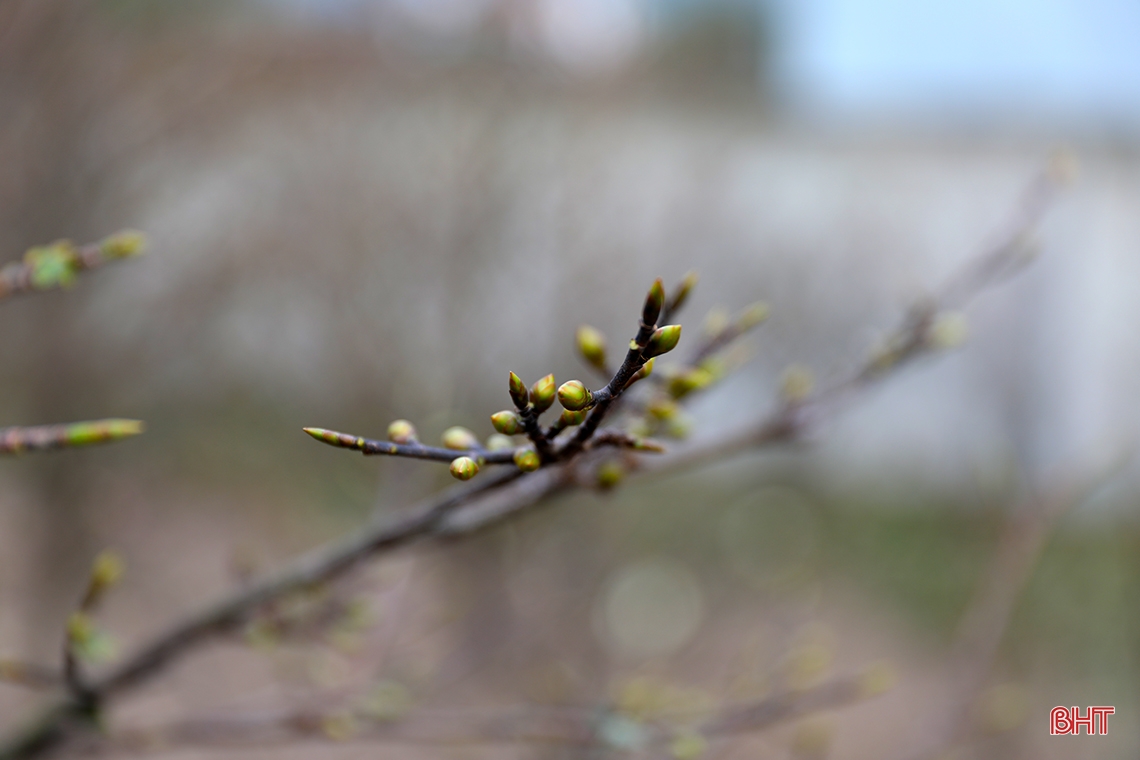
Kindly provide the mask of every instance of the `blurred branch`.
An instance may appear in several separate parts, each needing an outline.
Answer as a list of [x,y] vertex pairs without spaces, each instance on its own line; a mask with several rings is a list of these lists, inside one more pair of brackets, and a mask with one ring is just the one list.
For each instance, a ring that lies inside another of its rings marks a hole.
[[1054,157],[1049,167],[1029,184],[1014,214],[1014,222],[996,244],[969,262],[935,294],[916,303],[909,309],[897,328],[858,366],[845,377],[813,393],[789,393],[765,419],[739,432],[653,461],[646,469],[653,471],[698,466],[745,453],[756,448],[797,438],[814,423],[834,413],[837,407],[917,358],[937,350],[955,347],[963,338],[963,330],[956,317],[946,310],[963,308],[982,292],[998,284],[1033,261],[1036,251],[1033,236],[1041,218],[1071,174],[1070,159],[1064,154]]
[[[245,622],[264,604],[295,591],[325,583],[349,571],[364,560],[422,540],[464,536],[528,510],[557,493],[583,484],[591,453],[582,454],[615,400],[646,370],[651,357],[675,347],[680,327],[655,328],[666,299],[659,280],[647,296],[639,329],[621,366],[604,388],[591,392],[575,380],[560,387],[557,395],[567,411],[589,410],[588,416],[572,436],[534,466],[543,468],[525,475],[523,466],[468,488],[450,491],[425,503],[393,523],[372,524],[298,558],[279,571],[184,618],[108,672],[87,682],[89,705],[69,695],[47,709],[36,721],[0,744],[0,760],[35,757],[60,746],[77,731],[81,731],[104,704],[157,675],[166,666],[204,642]],[[965,269],[940,296],[914,307],[889,342],[848,378],[813,395],[788,395],[772,414],[743,432],[657,460],[652,470],[698,465],[797,437],[811,421],[835,408],[835,402],[905,366],[911,359],[944,345],[936,330],[936,316],[945,305],[959,305],[1027,260],[1024,245],[1060,178],[1054,170],[1036,181],[1010,236]],[[520,413],[538,412],[553,403],[544,385],[528,391],[512,372],[510,392]]]
[[28,250],[21,261],[9,264],[0,269],[0,300],[19,293],[70,287],[81,272],[97,268],[109,262],[142,254],[146,242],[140,232],[124,231],[110,236],[97,243],[77,246],[65,239],[45,246],[37,246]]
[[[864,674],[832,680],[811,688],[783,693],[754,702],[724,706],[705,715],[686,713],[663,713],[653,720],[640,720],[607,709],[541,705],[481,710],[423,710],[402,714],[382,715],[373,707],[278,710],[186,720],[161,726],[125,729],[104,738],[95,738],[76,752],[87,754],[144,754],[187,747],[260,748],[304,739],[342,743],[377,742],[408,744],[476,744],[489,745],[537,743],[634,752],[670,746],[682,727],[684,734],[713,739],[761,731],[788,720],[849,705],[881,694],[888,685],[874,668]],[[619,725],[634,739],[627,744],[615,742],[611,727]]]
[[1104,461],[1087,464],[1068,473],[1050,488],[1035,489],[1009,512],[989,564],[960,620],[949,658],[954,683],[949,710],[939,710],[938,726],[928,732],[929,746],[916,757],[920,759],[941,757],[952,746],[969,738],[975,725],[973,710],[997,660],[999,649],[1019,600],[1033,576],[1042,554],[1060,520],[1118,474],[1135,456],[1135,445],[1129,445],[1116,456]]
[[116,441],[143,433],[144,423],[136,420],[120,419],[105,419],[101,420],[41,426],[0,428],[0,455],[11,455],[29,452],[78,447]]
[[62,684],[63,680],[59,672],[49,667],[37,664],[8,659],[0,659],[0,682],[33,689],[44,689],[55,688]]

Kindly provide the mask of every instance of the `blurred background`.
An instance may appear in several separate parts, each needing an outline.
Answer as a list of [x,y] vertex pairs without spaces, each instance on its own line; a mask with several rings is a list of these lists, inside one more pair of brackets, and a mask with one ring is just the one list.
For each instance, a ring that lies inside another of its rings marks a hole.
[[[1063,145],[1079,160],[1079,175],[1039,229],[1040,261],[970,307],[968,344],[905,370],[827,423],[804,445],[559,500],[558,505],[459,544],[416,549],[367,567],[349,589],[370,610],[368,678],[411,708],[536,704],[606,705],[646,694],[724,704],[778,691],[799,674],[823,677],[890,660],[899,683],[883,698],[710,748],[714,757],[902,757],[920,747],[953,693],[952,640],[1010,513],[1031,489],[1048,495],[1104,458],[1129,453],[1137,430],[1140,359],[1140,7],[1128,0],[977,0],[918,4],[887,0],[8,0],[0,5],[0,251],[5,262],[58,237],[88,242],[127,226],[149,234],[150,255],[85,276],[76,288],[0,304],[0,422],[15,425],[117,416],[147,420],[147,435],[110,448],[0,460],[0,653],[55,663],[65,621],[97,551],[111,545],[128,560],[128,576],[100,616],[123,652],[190,607],[379,513],[394,513],[448,484],[445,469],[421,462],[375,461],[317,445],[299,430],[308,424],[379,437],[392,418],[412,419],[426,441],[455,423],[489,434],[488,415],[508,405],[506,374],[588,378],[572,347],[575,327],[588,321],[621,346],[653,277],[672,283],[694,268],[703,278],[681,320],[689,338],[709,309],[767,301],[773,316],[751,339],[752,361],[693,408],[693,438],[712,438],[771,409],[785,368],[795,362],[825,381],[851,370],[907,309],[1007,230],[1026,185]],[[995,666],[970,714],[984,735],[955,758],[1134,758],[1140,750],[1140,550],[1135,471],[1125,467],[1062,520],[1016,605]],[[323,640],[254,649],[235,639],[193,656],[116,710],[114,720],[141,723],[282,703],[349,678],[360,653]],[[578,757],[569,747],[354,747],[319,743],[273,752],[299,756]],[[1116,705],[1107,738],[1050,738],[1047,711],[1054,705]],[[18,725],[40,698],[0,683],[0,729]]]

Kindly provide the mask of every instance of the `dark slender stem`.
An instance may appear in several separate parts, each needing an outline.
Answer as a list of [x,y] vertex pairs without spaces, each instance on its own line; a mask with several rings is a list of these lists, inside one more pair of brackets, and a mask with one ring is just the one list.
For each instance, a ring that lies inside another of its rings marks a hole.
[[519,412],[519,417],[528,438],[533,444],[543,463],[549,463],[555,461],[556,457],[547,434],[542,429],[539,423],[539,416],[533,405],[528,405]]

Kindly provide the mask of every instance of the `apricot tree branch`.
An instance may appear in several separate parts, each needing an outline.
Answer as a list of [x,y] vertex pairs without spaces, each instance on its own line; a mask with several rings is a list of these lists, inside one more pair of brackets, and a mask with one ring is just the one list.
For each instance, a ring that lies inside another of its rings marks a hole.
[[[680,332],[662,337],[662,328],[654,328],[665,298],[658,282],[648,297],[639,329],[623,363],[610,382],[586,401],[593,406],[586,422],[558,452],[561,459],[526,475],[520,467],[469,488],[458,488],[428,501],[397,521],[371,524],[298,558],[280,570],[183,618],[109,671],[88,680],[89,704],[68,695],[46,709],[38,719],[0,744],[0,760],[37,757],[59,747],[90,724],[91,717],[104,705],[157,675],[166,665],[207,641],[244,623],[264,604],[303,588],[325,583],[349,571],[364,560],[422,540],[460,537],[521,513],[556,494],[580,484],[584,457],[576,456],[595,433],[608,408],[645,366],[655,341],[675,344]],[[831,401],[884,376],[933,347],[930,319],[908,319],[897,334],[886,362],[880,354],[848,379],[816,395],[801,399],[788,399],[770,415],[743,433],[690,449],[660,462],[660,466],[691,466],[764,445],[794,439],[815,414],[831,408]],[[987,276],[969,276],[968,296],[992,283],[997,266],[980,267]],[[996,264],[1012,260],[1022,249],[1005,245],[983,258]],[[527,403],[525,386],[512,374],[511,395],[520,411]],[[1032,214],[1027,224],[1035,223],[1038,214]],[[1024,224],[1017,234],[1024,239]],[[928,308],[921,313],[937,313]]]

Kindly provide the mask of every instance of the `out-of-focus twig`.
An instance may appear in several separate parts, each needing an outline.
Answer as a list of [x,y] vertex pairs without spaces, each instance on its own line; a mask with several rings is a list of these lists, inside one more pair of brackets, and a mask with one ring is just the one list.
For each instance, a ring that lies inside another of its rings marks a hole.
[[0,682],[35,689],[46,689],[58,687],[62,684],[63,680],[59,672],[49,667],[37,664],[7,659],[0,659]]
[[0,300],[16,294],[72,286],[79,273],[99,267],[109,262],[138,255],[144,250],[145,240],[139,232],[125,231],[108,237],[99,242],[78,246],[65,240],[29,249],[21,261],[9,264],[0,269]]
[[[555,744],[589,748],[634,751],[667,747],[683,725],[685,732],[710,740],[757,732],[796,718],[847,706],[876,696],[884,691],[880,675],[873,669],[866,673],[832,680],[808,689],[785,692],[750,703],[725,705],[704,715],[664,713],[651,721],[634,721],[620,714],[597,708],[535,705],[515,708],[412,710],[406,714],[379,716],[369,708],[276,710],[185,720],[160,726],[122,729],[104,738],[95,736],[76,751],[85,754],[148,754],[187,747],[218,748],[264,747],[297,740],[410,744],[472,744],[495,745],[529,743]],[[627,746],[616,746],[607,736],[607,722],[617,720],[632,728],[634,739]]]
[[948,310],[962,308],[985,290],[999,283],[1031,262],[1035,256],[1033,237],[1038,224],[1059,190],[1068,181],[1072,170],[1068,156],[1060,155],[1028,186],[1021,199],[1009,228],[996,243],[976,258],[972,259],[937,292],[913,305],[898,326],[863,363],[845,376],[813,393],[785,397],[765,419],[738,432],[645,463],[645,469],[653,471],[692,467],[742,454],[757,448],[797,438],[815,422],[834,413],[837,407],[850,401],[861,391],[885,378],[901,367],[953,341],[953,337],[940,334],[939,316]]
[[141,421],[124,419],[104,419],[92,421],[40,426],[0,428],[0,455],[11,455],[30,452],[79,447],[116,441],[143,433],[144,425]]
[[1086,465],[1067,473],[1050,487],[1034,489],[1008,513],[989,564],[960,620],[949,657],[949,671],[954,675],[948,709],[940,709],[926,734],[927,746],[916,756],[916,760],[939,757],[950,747],[969,738],[976,722],[973,712],[979,696],[991,674],[1015,608],[1026,586],[1033,576],[1042,554],[1059,521],[1120,472],[1134,457],[1135,448],[1132,444],[1111,459]]

